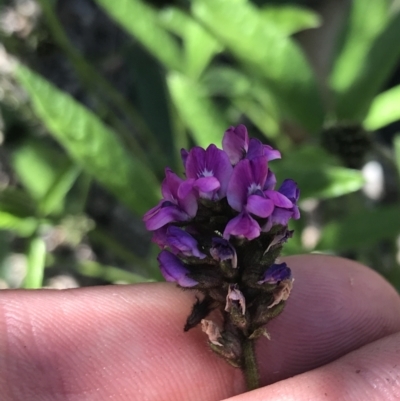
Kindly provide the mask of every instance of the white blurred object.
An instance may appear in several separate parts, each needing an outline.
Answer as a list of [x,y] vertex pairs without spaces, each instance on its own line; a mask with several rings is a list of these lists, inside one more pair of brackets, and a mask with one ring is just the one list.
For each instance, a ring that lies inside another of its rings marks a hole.
[[308,250],[311,250],[315,248],[319,240],[321,235],[321,231],[317,226],[313,225],[308,225],[310,226],[305,227],[301,235],[301,241],[304,248]]
[[58,289],[62,290],[63,289],[78,288],[79,284],[77,280],[73,277],[69,275],[59,275],[49,279],[46,284],[46,288],[54,289]]
[[382,198],[384,194],[384,174],[382,166],[379,162],[373,160],[366,163],[362,169],[362,173],[365,180],[365,183],[362,189],[365,195],[369,198],[376,201]]
[[18,37],[24,38],[28,36],[36,26],[40,11],[39,5],[34,0],[14,0],[13,5],[9,7],[2,8],[0,14],[0,28],[5,34],[10,35],[16,34]]

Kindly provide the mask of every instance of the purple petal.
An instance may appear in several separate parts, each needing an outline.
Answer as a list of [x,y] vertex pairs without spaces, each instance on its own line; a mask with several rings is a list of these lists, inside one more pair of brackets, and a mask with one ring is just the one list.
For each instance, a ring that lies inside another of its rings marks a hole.
[[[145,223],[147,230],[152,231],[156,230],[162,227],[171,222],[186,221],[190,219],[189,215],[176,206],[167,201],[161,201],[159,205],[147,212],[143,219]],[[163,206],[167,204],[169,206]]]
[[247,153],[246,158],[250,159],[251,160],[253,159],[264,155],[264,146],[261,141],[255,138],[251,138],[249,142],[248,152]]
[[186,162],[186,174],[187,178],[192,178],[196,179],[202,176],[205,169],[206,169],[205,162],[205,149],[197,146],[191,149],[187,157]]
[[263,226],[262,231],[264,232],[268,232],[274,225],[278,225],[287,226],[288,222],[292,217],[293,213],[293,211],[289,209],[275,208],[273,213],[272,214],[268,219],[267,223]]
[[220,261],[231,260],[232,268],[237,268],[237,256],[235,248],[231,244],[230,242],[222,238],[214,237],[212,240],[212,246],[210,249],[210,253],[214,260]]
[[236,127],[230,127],[225,133],[222,142],[222,147],[228,156],[231,164],[233,165],[237,164],[240,160],[244,158],[247,152],[248,148],[249,140],[247,130],[244,125],[241,124]]
[[267,160],[265,156],[261,156],[250,160],[250,167],[252,172],[253,182],[259,186],[259,190],[263,188],[268,174],[268,165]]
[[293,203],[284,195],[279,192],[271,190],[266,190],[268,191],[264,191],[264,195],[269,198],[273,202],[276,207],[287,208],[291,208],[293,207]]
[[177,192],[178,204],[181,208],[183,210],[191,217],[195,216],[197,212],[198,206],[196,193],[193,187],[196,180],[190,179],[180,183],[179,187]]
[[177,282],[180,286],[185,287],[193,287],[199,283],[187,276],[189,272],[177,256],[173,255],[171,252],[163,250],[159,255],[157,259],[159,263],[161,272],[165,279],[170,282]]
[[264,154],[267,158],[268,162],[269,161],[282,158],[281,157],[281,155],[279,151],[275,149],[274,149],[269,145],[263,145],[264,149]]
[[222,150],[218,149],[215,145],[210,145],[206,151],[206,166],[213,172],[213,176],[217,178],[220,184],[220,188],[218,192],[218,199],[221,199],[226,196],[227,187],[233,171],[233,168],[227,154]]
[[164,226],[163,227],[154,231],[153,230],[152,242],[153,242],[158,245],[161,249],[164,249],[167,245],[167,228],[168,227]]
[[215,192],[217,190],[220,188],[220,183],[217,178],[213,177],[204,177],[197,179],[194,186],[199,191],[200,195],[200,197],[210,199],[212,199]]
[[233,209],[237,211],[241,211],[247,200],[248,188],[251,184],[253,180],[252,173],[250,165],[250,161],[248,159],[244,159],[239,162],[235,167],[232,174],[228,187],[227,194],[227,199],[229,204]]
[[[205,150],[199,147],[195,147],[190,151],[186,161],[186,174],[189,179],[194,179],[198,180],[204,178],[209,178],[214,177],[219,181],[219,185],[217,195],[218,199],[220,199],[226,195],[226,191],[233,169],[226,153],[218,148],[214,145],[211,145]],[[206,194],[204,190],[202,196],[202,197],[213,198],[217,190],[214,188],[211,193]]]
[[274,203],[269,199],[267,199],[257,195],[250,195],[247,200],[246,210],[251,213],[259,217],[265,218],[269,216],[270,216],[274,209]]
[[263,188],[268,172],[267,162],[265,157],[261,156],[252,160],[246,159],[242,160],[235,166],[228,186],[227,197],[228,203],[234,210],[241,211],[244,205],[246,204],[248,196],[257,192]]
[[300,192],[300,191],[295,181],[290,179],[285,179],[287,180],[284,180],[280,187],[278,191],[284,195],[294,203],[292,204],[296,204],[299,198]]
[[260,227],[257,221],[252,218],[248,213],[242,212],[237,216],[228,222],[228,223],[222,236],[227,239],[231,235],[248,238],[246,239],[250,240],[257,238],[260,234]]
[[277,181],[274,173],[270,170],[268,170],[268,172],[266,180],[264,184],[263,190],[273,190],[275,187]]
[[274,264],[267,269],[264,275],[262,280],[257,283],[260,284],[267,283],[270,284],[276,284],[281,281],[286,280],[291,278],[291,269],[287,267],[287,263],[283,263],[279,264]]
[[168,200],[174,203],[176,203],[176,201],[178,189],[183,180],[174,173],[171,169],[167,168],[165,170],[166,178],[162,181],[161,191],[164,199]]
[[189,234],[180,228],[171,225],[169,228],[168,226],[166,242],[171,249],[173,253],[177,254],[181,253],[186,256],[194,256],[202,259],[206,257],[205,253],[200,252],[198,248],[198,241]]

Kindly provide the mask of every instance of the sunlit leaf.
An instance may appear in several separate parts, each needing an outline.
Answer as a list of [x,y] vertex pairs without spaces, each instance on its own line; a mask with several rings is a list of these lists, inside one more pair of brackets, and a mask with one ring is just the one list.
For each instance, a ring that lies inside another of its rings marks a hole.
[[37,228],[39,223],[37,219],[33,217],[20,217],[6,211],[0,211],[0,230],[12,231],[16,234],[21,237],[28,237],[32,235]]
[[322,125],[323,113],[321,101],[318,91],[315,76],[308,63],[303,53],[295,42],[279,31],[276,27],[266,23],[259,10],[246,1],[240,0],[194,0],[193,5],[194,15],[207,27],[249,71],[250,74],[256,74],[266,80],[269,87],[285,112],[294,118],[306,128],[312,132],[318,131]]
[[80,166],[72,164],[68,166],[58,175],[53,183],[41,200],[40,199],[39,208],[41,214],[45,216],[52,213],[57,210],[57,206],[63,203],[66,196],[68,192],[78,177],[81,170]]
[[400,120],[400,84],[382,93],[375,97],[369,110],[366,118],[363,123],[365,127],[370,130],[376,130],[394,122]]
[[212,143],[219,142],[223,134],[229,125],[218,111],[215,105],[207,95],[206,91],[197,83],[177,73],[171,73],[168,77],[167,81],[173,102],[185,124],[190,130],[196,143],[200,146],[205,147]]
[[183,11],[174,7],[170,7],[160,13],[160,21],[167,27],[177,34],[181,35],[184,45],[184,54],[185,56],[184,71],[186,75],[192,78],[198,78],[208,65],[214,55],[222,50],[222,46],[205,28]]
[[321,238],[316,250],[325,250],[344,251],[357,248],[373,246],[379,241],[385,239],[391,239],[400,233],[400,208],[397,206],[393,206],[367,210],[363,210],[356,214],[353,214],[345,218],[328,223],[323,229]]
[[397,14],[392,17],[385,28],[374,40],[365,56],[361,58],[353,58],[353,62],[358,68],[353,79],[345,86],[337,91],[335,110],[338,118],[355,121],[363,121],[374,98],[382,89],[397,65],[400,57],[400,47],[397,40],[400,36],[400,11]]
[[331,77],[331,85],[339,94],[347,91],[352,85],[363,66],[364,60],[370,49],[372,43],[385,26],[388,16],[388,0],[352,0],[347,20],[344,26],[344,32],[341,39],[342,45],[339,52],[336,57],[334,66]]
[[[12,153],[12,164],[20,182],[29,193],[31,197],[38,201],[44,197],[56,180],[61,171],[70,166],[70,162],[66,156],[56,149],[52,148],[44,141],[40,139],[30,139],[20,144]],[[61,210],[62,202],[57,205],[57,210]]]
[[78,164],[112,192],[132,210],[141,214],[158,201],[158,194],[157,182],[151,170],[146,167],[138,158],[131,157],[119,141],[115,133],[101,122],[93,113],[81,105],[68,95],[59,90],[35,73],[23,66],[19,66],[15,76],[30,96],[34,110],[48,128],[51,134],[59,141],[69,154]]
[[280,31],[288,36],[300,31],[307,29],[320,27],[322,20],[320,16],[311,10],[295,5],[283,5],[279,6],[269,5],[262,8],[261,14],[267,23],[275,25]]
[[135,38],[152,54],[162,63],[167,67],[178,71],[182,69],[182,54],[177,42],[161,25],[157,11],[141,0],[120,0],[116,1],[102,0],[95,0],[101,7],[125,29],[129,33]]

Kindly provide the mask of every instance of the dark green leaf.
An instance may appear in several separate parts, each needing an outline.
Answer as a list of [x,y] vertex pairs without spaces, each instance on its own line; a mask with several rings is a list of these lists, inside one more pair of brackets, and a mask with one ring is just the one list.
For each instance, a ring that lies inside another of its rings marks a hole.
[[323,228],[321,238],[316,250],[325,250],[344,251],[352,249],[372,246],[376,245],[378,241],[385,239],[391,239],[400,233],[400,208],[397,206],[385,207],[369,210],[363,210],[356,214],[351,215],[339,221],[335,221],[328,224]]
[[59,141],[74,160],[135,212],[141,214],[158,200],[158,184],[151,170],[146,167],[138,158],[132,158],[118,140],[114,132],[103,124],[93,113],[78,103],[68,95],[59,90],[38,75],[23,66],[19,66],[15,76],[30,96],[35,111],[53,135]]
[[298,151],[293,152],[284,157],[282,161],[271,162],[270,167],[276,174],[280,182],[287,178],[294,179],[299,185],[301,192],[301,199],[314,198],[321,199],[338,197],[358,190],[363,186],[364,182],[362,175],[359,171],[333,165],[333,159],[319,148],[311,147],[305,147]]

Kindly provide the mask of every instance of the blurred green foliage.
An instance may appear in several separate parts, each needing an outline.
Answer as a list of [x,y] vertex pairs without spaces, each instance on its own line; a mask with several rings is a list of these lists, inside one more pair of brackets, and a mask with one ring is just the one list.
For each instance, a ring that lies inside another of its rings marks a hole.
[[[341,254],[353,257],[378,268],[400,289],[399,245],[400,225],[399,190],[384,202],[369,200],[360,193],[364,180],[361,170],[349,168],[341,154],[334,155],[322,147],[321,140],[328,127],[356,126],[371,141],[370,153],[384,153],[391,179],[400,180],[400,137],[396,136],[393,149],[381,151],[373,132],[400,119],[400,85],[384,90],[386,84],[400,61],[400,14],[389,0],[353,0],[336,38],[326,81],[319,80],[294,34],[323,25],[322,17],[309,9],[291,4],[258,6],[247,0],[192,0],[187,8],[170,7],[158,9],[143,0],[96,0],[97,4],[130,35],[134,49],[133,74],[137,75],[139,102],[134,105],[125,99],[70,42],[56,16],[53,1],[40,0],[44,18],[54,39],[70,60],[87,90],[95,99],[91,110],[23,64],[23,56],[14,71],[14,78],[27,93],[34,114],[60,146],[47,146],[39,136],[30,136],[12,149],[11,164],[19,183],[4,187],[0,195],[0,229],[14,238],[24,238],[28,270],[23,285],[29,289],[43,285],[44,270],[51,260],[51,252],[43,239],[50,230],[62,226],[68,216],[82,217],[90,184],[93,179],[108,190],[138,218],[158,201],[163,169],[167,164],[179,172],[180,148],[196,144],[204,147],[211,143],[219,145],[225,129],[242,121],[253,128],[254,134],[281,150],[284,158],[271,166],[279,180],[289,177],[298,181],[304,202],[302,220],[295,223],[296,234],[286,253],[317,251]],[[78,262],[77,268],[83,275],[102,278],[110,282],[135,282],[159,278],[154,265],[154,251],[144,255],[124,248],[90,223],[80,230],[76,244],[86,238],[97,238],[103,246],[135,266],[132,271],[92,261]],[[318,229],[319,237],[311,243],[303,240],[311,226]],[[7,250],[0,254],[5,264]],[[10,105],[2,104],[3,114]],[[387,261],[384,267],[380,263],[381,258]]]

